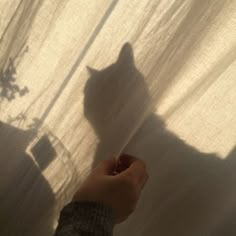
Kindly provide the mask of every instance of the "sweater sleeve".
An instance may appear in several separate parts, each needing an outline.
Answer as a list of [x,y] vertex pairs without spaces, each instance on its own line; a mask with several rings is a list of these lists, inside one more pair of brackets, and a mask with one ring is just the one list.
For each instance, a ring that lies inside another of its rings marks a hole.
[[54,236],[111,236],[113,231],[114,223],[112,209],[109,208],[99,203],[95,202],[79,202],[74,201],[76,202],[72,202],[62,209],[57,228]]

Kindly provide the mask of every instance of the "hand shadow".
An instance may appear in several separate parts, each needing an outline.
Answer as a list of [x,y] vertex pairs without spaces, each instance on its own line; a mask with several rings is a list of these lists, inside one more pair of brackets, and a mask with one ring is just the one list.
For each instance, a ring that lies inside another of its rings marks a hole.
[[[163,120],[158,115],[153,113],[145,121],[125,147],[124,152],[140,157],[147,163],[150,177],[136,212],[116,231],[117,235],[136,235],[138,230],[143,235],[236,235],[235,223],[236,217],[236,191],[234,184],[236,177],[235,171],[236,163],[236,149],[224,160],[219,159],[215,154],[202,153],[182,140],[178,136],[167,129]],[[103,159],[105,159],[118,152],[119,147],[123,145],[123,140],[126,134],[137,128],[140,123],[140,116],[150,104],[151,100],[143,77],[135,65],[131,44],[125,44],[122,48],[117,62],[100,71],[88,67],[90,77],[85,87],[84,110],[85,115],[97,134],[99,142],[94,159],[94,166]]]
[[0,188],[1,186],[0,197],[1,201],[0,208],[0,220],[1,224],[0,231],[0,235],[52,235],[53,229],[54,206],[55,200],[54,194],[47,180],[42,173],[51,162],[52,160],[56,158],[56,153],[50,141],[46,135],[41,137],[32,147],[31,152],[34,157],[36,162],[34,162],[26,150],[36,133],[35,129],[26,130],[22,130],[0,121],[0,150],[1,156],[0,160],[1,170]]

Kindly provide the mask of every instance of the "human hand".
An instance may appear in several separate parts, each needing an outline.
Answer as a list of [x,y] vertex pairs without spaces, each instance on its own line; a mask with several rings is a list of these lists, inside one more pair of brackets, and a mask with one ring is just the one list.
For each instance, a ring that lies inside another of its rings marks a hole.
[[90,201],[99,202],[103,204],[112,208],[114,215],[116,223],[120,223],[126,219],[135,209],[142,190],[147,181],[148,176],[144,162],[130,155],[125,154],[119,157],[118,162],[115,158],[101,162],[92,172],[88,178],[87,178],[73,198],[73,201]]

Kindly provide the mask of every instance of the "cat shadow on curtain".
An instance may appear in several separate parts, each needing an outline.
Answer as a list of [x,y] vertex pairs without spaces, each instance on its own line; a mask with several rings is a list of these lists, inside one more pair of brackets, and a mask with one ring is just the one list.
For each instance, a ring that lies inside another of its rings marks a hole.
[[[175,134],[166,128],[165,123],[162,118],[155,113],[151,113],[137,130],[141,120],[139,116],[142,116],[150,105],[151,101],[143,75],[136,68],[131,44],[126,43],[122,48],[116,62],[100,71],[88,67],[90,77],[85,85],[84,111],[85,115],[97,134],[99,141],[94,159],[94,167],[102,160],[108,158],[117,153],[122,145],[127,144],[122,151],[142,158],[147,164],[150,177],[142,197],[137,211],[129,220],[129,235],[134,235],[139,224],[143,235],[192,235],[192,231],[197,235],[209,235],[213,232],[205,233],[209,224],[218,227],[214,235],[235,235],[235,228],[236,212],[234,208],[236,204],[236,190],[234,186],[236,178],[235,170],[236,166],[236,148],[232,151],[226,159],[222,160],[216,155],[201,152],[181,139]],[[220,218],[225,221],[224,228],[217,224]],[[131,140],[126,138],[127,133]],[[121,228],[125,229],[126,223]],[[121,139],[126,139],[126,143]]]
[[[1,235],[32,235],[32,230],[40,234],[33,234],[35,235],[45,235],[45,231],[47,235],[51,235],[53,231],[53,208],[55,200],[54,194],[47,180],[42,173],[47,167],[56,157],[56,153],[50,141],[46,135],[41,137],[32,147],[30,151],[35,159],[34,162],[27,151],[27,148],[36,134],[36,130],[33,129],[25,130],[20,129],[6,123],[0,121],[0,151],[1,155],[0,162],[1,170],[0,189],[1,187],[0,196],[1,201],[0,206],[0,219],[1,225],[0,229]],[[45,216],[46,222],[41,222],[42,216]],[[40,224],[40,228],[35,228],[39,226]]]

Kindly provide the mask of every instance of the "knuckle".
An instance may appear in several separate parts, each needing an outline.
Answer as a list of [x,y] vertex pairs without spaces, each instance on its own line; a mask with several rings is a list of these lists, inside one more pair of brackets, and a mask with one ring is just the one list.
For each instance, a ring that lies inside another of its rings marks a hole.
[[132,178],[128,175],[124,176],[121,180],[121,183],[120,181],[121,186],[125,187],[129,189],[133,189],[135,185],[135,184]]
[[139,162],[143,164],[145,167],[145,162],[141,159],[139,159]]
[[136,188],[136,184],[133,178],[131,177],[133,176],[127,176],[126,179],[126,185],[130,190],[131,191],[135,190]]
[[141,167],[146,171],[146,163],[142,160],[139,161]]
[[104,160],[100,163],[103,165],[105,165],[109,163],[109,160]]

